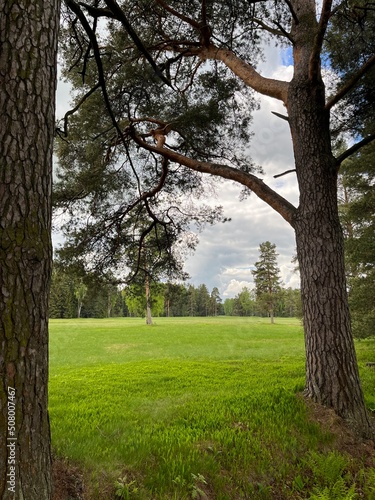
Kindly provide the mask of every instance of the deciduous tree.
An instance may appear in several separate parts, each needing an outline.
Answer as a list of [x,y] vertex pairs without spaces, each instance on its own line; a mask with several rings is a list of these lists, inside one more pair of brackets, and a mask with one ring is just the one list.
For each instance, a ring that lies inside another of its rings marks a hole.
[[79,319],[81,315],[81,311],[84,300],[88,290],[86,285],[81,281],[76,284],[76,286],[74,292],[75,297],[77,301],[77,316]]
[[249,316],[255,312],[255,300],[254,292],[247,287],[243,287],[241,291],[236,295],[235,300],[235,313],[244,316]]

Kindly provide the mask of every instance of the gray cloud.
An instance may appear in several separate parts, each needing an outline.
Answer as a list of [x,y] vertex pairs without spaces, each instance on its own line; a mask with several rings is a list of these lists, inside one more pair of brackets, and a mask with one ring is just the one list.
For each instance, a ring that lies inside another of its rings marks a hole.
[[219,193],[219,200],[222,204],[226,215],[232,218],[231,222],[207,228],[200,236],[200,242],[194,255],[188,258],[186,265],[186,270],[191,276],[191,282],[195,284],[205,283],[210,290],[216,285],[219,289],[223,298],[233,296],[240,291],[243,286],[252,287],[253,281],[251,271],[259,256],[259,244],[267,240],[275,244],[279,253],[278,262],[281,272],[283,281],[286,286],[299,287],[299,279],[292,271],[293,267],[291,260],[295,252],[295,246],[294,231],[284,219],[254,195],[243,201],[239,201],[239,195],[240,189],[231,185],[226,189],[222,187]]
[[62,79],[61,74],[61,69],[58,64],[58,80],[56,96],[56,120],[60,120],[70,108],[71,98],[71,86],[69,83]]
[[[225,183],[221,182],[218,191],[218,202],[223,205],[226,216],[232,218],[231,222],[206,229],[200,236],[200,242],[195,254],[187,260],[186,267],[194,284],[205,283],[211,290],[215,285],[219,288],[222,298],[233,297],[245,286],[253,287],[251,268],[258,259],[260,243],[268,240],[275,244],[279,254],[278,261],[284,285],[299,288],[299,277],[290,261],[295,253],[295,242],[294,231],[281,216],[253,194],[247,199],[240,203],[239,196],[241,188],[229,182]],[[254,113],[253,128],[255,134],[249,147],[250,155],[255,162],[263,167],[264,173],[260,177],[273,189],[297,206],[299,194],[295,174],[291,173],[276,179],[273,176],[294,168],[294,162],[291,138],[287,122],[273,115],[272,110],[285,115],[286,111],[281,102],[261,95],[260,102],[260,109]],[[280,53],[272,48],[266,48],[267,58],[265,63],[261,65],[260,70],[264,75],[289,81],[292,75],[292,67],[280,66]]]
[[[245,201],[238,201],[242,188],[229,181],[220,180],[217,184],[217,197],[211,203],[223,205],[226,216],[232,218],[231,222],[207,228],[199,237],[200,242],[196,252],[187,259],[185,268],[191,277],[191,282],[195,285],[205,283],[210,290],[215,286],[219,288],[222,298],[233,297],[245,286],[252,287],[251,268],[258,258],[259,244],[267,240],[276,244],[279,255],[278,261],[285,286],[299,287],[299,277],[293,271],[291,259],[295,252],[294,231],[281,217],[252,193]],[[293,168],[294,163],[291,140],[287,122],[273,115],[272,110],[285,115],[286,112],[282,104],[270,98],[262,96],[260,100],[260,110],[254,113],[253,127],[255,134],[250,146],[250,157],[264,169],[263,180],[281,195],[294,204],[298,205],[298,191],[295,175],[290,174],[274,180],[273,176]],[[265,53],[266,57],[265,62],[258,66],[265,76],[287,80],[291,79],[291,67],[282,66],[279,50],[267,46]],[[68,109],[71,100],[69,84],[60,79],[57,90],[56,111],[57,119],[61,118]],[[54,235],[54,243],[61,243],[61,236]]]

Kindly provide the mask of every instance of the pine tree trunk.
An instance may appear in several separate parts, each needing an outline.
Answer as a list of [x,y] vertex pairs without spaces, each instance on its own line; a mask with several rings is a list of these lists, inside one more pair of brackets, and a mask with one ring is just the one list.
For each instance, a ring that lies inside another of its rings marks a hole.
[[304,317],[306,356],[306,395],[316,402],[334,409],[338,415],[344,418],[364,436],[370,437],[373,431],[364,402],[351,328],[345,277],[343,237],[338,214],[337,191],[337,166],[332,154],[328,118],[328,113],[324,112],[324,88],[322,82],[317,81],[306,84],[306,78],[302,81],[297,74],[291,83],[288,102],[288,112],[293,141],[298,181],[300,189],[300,203],[294,223],[301,277],[301,285]]
[[58,0],[43,2],[39,0],[0,1],[0,9],[0,112],[1,116],[0,137],[0,331],[0,404],[0,499],[46,500],[51,497],[51,463],[50,434],[47,408],[48,358],[48,296],[51,271],[51,196],[52,148],[54,129],[54,112],[56,73],[56,55],[59,9]]

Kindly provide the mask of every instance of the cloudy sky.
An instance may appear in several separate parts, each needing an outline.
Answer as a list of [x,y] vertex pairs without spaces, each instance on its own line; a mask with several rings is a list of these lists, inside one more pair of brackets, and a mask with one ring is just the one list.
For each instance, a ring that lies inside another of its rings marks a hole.
[[[225,216],[232,218],[231,222],[207,228],[199,237],[199,244],[195,253],[186,260],[186,270],[191,276],[190,282],[196,286],[204,282],[211,291],[214,286],[219,288],[222,299],[233,297],[245,286],[253,287],[251,268],[258,259],[260,243],[268,240],[276,245],[279,256],[278,261],[284,285],[299,288],[299,276],[293,270],[292,258],[295,253],[295,240],[293,230],[284,219],[253,194],[243,201],[239,199],[242,188],[230,181],[219,180],[217,191],[217,197],[214,201],[216,205],[223,205]],[[282,104],[271,98],[261,97],[259,110],[254,113],[253,125],[255,134],[251,144],[251,156],[254,162],[262,166],[264,171],[263,180],[280,194],[296,205],[298,204],[298,190],[294,172],[275,180],[272,176],[295,167],[294,166],[290,134],[287,122],[274,116],[271,112],[275,111],[285,114]],[[289,57],[276,49],[266,48],[266,61],[259,66],[261,73],[266,77],[290,80],[292,76],[292,68],[289,64]],[[57,96],[57,117],[62,117],[69,106],[69,87],[65,82],[59,82]]]
[[[232,218],[231,222],[208,228],[200,235],[200,242],[196,252],[186,263],[186,269],[191,276],[193,284],[205,283],[210,290],[215,286],[219,288],[222,299],[235,296],[244,286],[253,287],[251,270],[259,255],[259,244],[268,240],[276,245],[279,256],[278,261],[284,285],[299,288],[299,274],[294,272],[294,266],[291,262],[292,257],[296,253],[294,231],[284,219],[253,194],[244,201],[239,200],[241,188],[232,182],[220,180],[216,201],[224,207],[225,215]],[[282,104],[272,98],[261,97],[259,110],[254,113],[253,127],[255,134],[251,144],[251,155],[254,162],[262,166],[264,171],[261,179],[296,206],[298,205],[298,189],[294,172],[274,180],[273,175],[294,168],[294,163],[291,140],[287,122],[273,115],[272,111],[286,114]],[[275,49],[266,48],[267,61],[259,67],[263,76],[290,81],[292,75],[292,67],[288,55]]]

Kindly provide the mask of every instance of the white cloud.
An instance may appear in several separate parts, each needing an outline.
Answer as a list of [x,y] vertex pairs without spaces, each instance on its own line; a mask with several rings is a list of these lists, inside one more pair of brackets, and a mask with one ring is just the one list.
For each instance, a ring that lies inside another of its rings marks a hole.
[[252,289],[253,287],[253,283],[246,281],[240,281],[233,279],[227,284],[227,285],[226,289],[222,292],[222,299],[224,300],[227,298],[231,298],[235,296],[239,293],[240,293],[243,288],[247,287],[248,289]]
[[[278,261],[284,286],[299,287],[299,276],[293,270],[292,258],[295,253],[295,244],[294,231],[286,221],[272,209],[253,194],[242,202],[238,201],[241,188],[233,183],[221,181],[216,202],[223,205],[225,216],[233,218],[230,223],[215,226],[204,231],[200,236],[200,241],[196,253],[186,262],[186,268],[191,276],[191,282],[197,285],[204,282],[210,290],[216,285],[224,298],[234,296],[245,286],[252,287],[251,267],[258,260],[260,243],[268,240],[275,244],[279,254]],[[285,115],[286,111],[282,103],[266,96],[260,96],[260,109],[254,113],[253,128],[255,134],[250,146],[250,155],[256,163],[262,165],[264,172],[260,177],[273,189],[297,207],[299,195],[295,174],[291,173],[276,179],[273,176],[294,168],[294,161],[292,143],[288,123],[272,114],[272,111]],[[259,66],[261,73],[268,77],[291,81],[293,70],[293,66],[282,66],[280,52],[272,47],[266,49],[266,61]]]
[[58,64],[58,79],[56,97],[56,119],[59,120],[64,117],[65,113],[70,109],[71,99],[71,86],[69,83],[62,79],[61,74],[61,69]]
[[292,267],[291,260],[295,252],[295,245],[294,232],[287,222],[271,208],[253,194],[247,199],[241,202],[239,198],[241,188],[233,183],[221,181],[217,201],[223,205],[225,215],[232,218],[231,222],[210,227],[203,231],[199,238],[200,242],[194,255],[189,258],[186,263],[186,270],[190,274],[192,283],[196,285],[204,282],[210,290],[216,285],[222,294],[229,297],[237,294],[239,290],[229,285],[231,281],[252,283],[251,269],[259,256],[259,244],[268,240],[275,244],[279,254],[278,263],[281,269],[282,279],[286,286],[298,287],[298,281],[291,272]]
[[[259,244],[268,240],[276,244],[279,255],[278,261],[285,286],[299,287],[299,276],[293,273],[292,257],[295,252],[294,232],[284,219],[253,194],[241,203],[239,198],[242,187],[221,179],[217,184],[217,197],[211,203],[223,205],[226,216],[232,218],[231,222],[207,228],[199,237],[200,242],[194,255],[187,259],[186,269],[191,276],[191,282],[195,285],[205,283],[211,291],[215,285],[219,288],[222,298],[235,296],[245,286],[252,288],[251,268],[259,257]],[[294,172],[274,180],[273,176],[294,168],[293,152],[288,123],[272,114],[272,110],[285,115],[286,111],[280,102],[262,95],[260,99],[261,109],[254,113],[254,127],[255,135],[250,146],[250,155],[255,162],[263,166],[264,174],[260,176],[269,186],[294,204],[298,205],[298,188]],[[259,65],[261,73],[269,77],[289,81],[292,76],[292,66],[282,66],[280,52],[277,48],[267,47],[265,62]],[[57,118],[61,118],[68,109],[71,100],[69,83],[59,80],[56,105]],[[61,243],[59,236],[55,236],[53,241]]]

